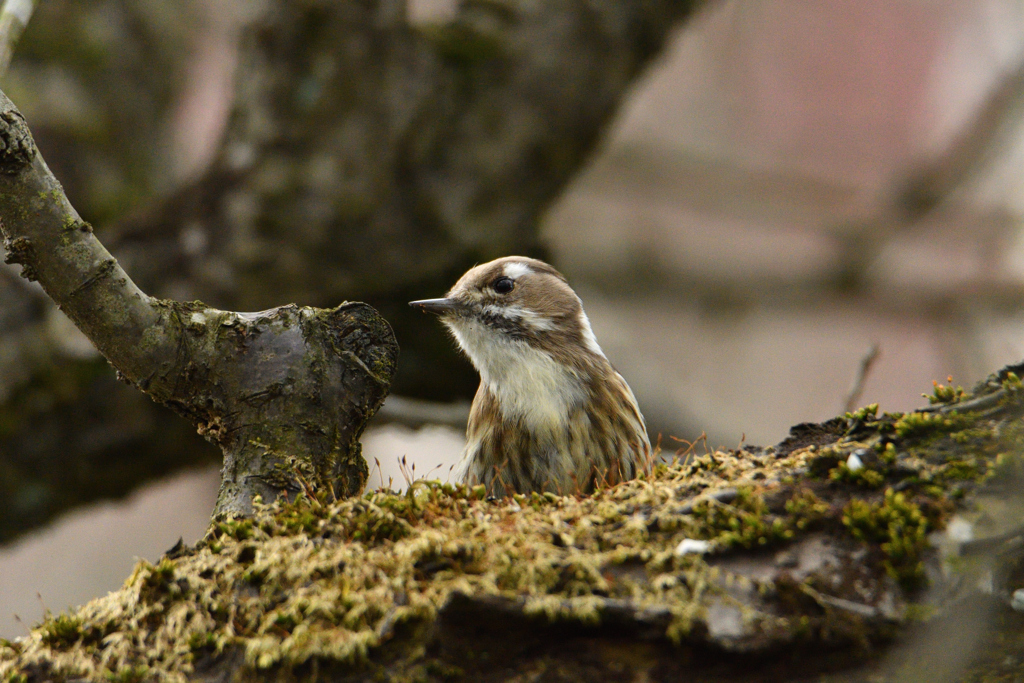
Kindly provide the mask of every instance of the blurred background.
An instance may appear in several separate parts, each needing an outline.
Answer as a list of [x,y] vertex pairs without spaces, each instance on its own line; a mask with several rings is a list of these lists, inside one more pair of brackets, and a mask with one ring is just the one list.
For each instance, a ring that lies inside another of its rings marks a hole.
[[[340,149],[363,148],[368,158],[389,149],[366,123],[306,140],[318,104],[288,133],[266,132],[291,114],[275,95],[272,56],[285,62],[297,49],[274,32],[296,18],[270,4],[236,0],[48,0],[38,7],[1,85],[25,114],[44,155],[76,206],[130,273],[150,292],[238,308],[295,303],[327,305],[348,296],[374,302],[395,325],[402,351],[396,395],[363,439],[373,486],[405,486],[399,459],[417,476],[446,478],[463,442],[460,424],[476,379],[431,317],[403,317],[402,300],[439,296],[467,265],[514,250],[543,255],[563,271],[580,294],[602,347],[636,392],[651,432],[670,451],[705,434],[710,446],[776,443],[795,423],[824,420],[844,411],[863,360],[878,346],[855,401],[895,412],[919,406],[935,380],[969,386],[1002,365],[1024,359],[1024,120],[1024,6],[1017,0],[723,0],[673,15],[641,57],[578,53],[593,69],[624,72],[607,90],[587,89],[557,107],[606,98],[605,110],[558,123],[585,138],[505,233],[498,208],[444,223],[462,185],[446,186],[414,249],[407,268],[390,252],[370,279],[315,268],[281,245],[294,238],[317,248],[317,198],[331,195],[331,210],[365,231],[378,224],[352,194],[337,200],[334,188],[361,182],[359,172],[291,153],[329,139]],[[0,272],[0,478],[27,521],[0,538],[0,636],[22,635],[47,609],[58,611],[120,586],[136,558],[156,559],[180,537],[191,543],[204,533],[219,481],[216,452],[139,402],[128,386],[110,390],[113,372],[38,291],[5,265]],[[402,36],[464,36],[495,19],[468,15],[478,3],[414,0],[381,4],[370,39],[349,44],[325,31],[324,41],[344,42],[352,60],[370,59],[387,26],[410,25]],[[514,49],[495,58],[448,40],[441,64],[406,74],[408,96],[434,102],[437,94],[415,90],[451,63],[487,62],[445,86],[452,102],[486,79],[510,83],[488,60],[514,62]],[[303,200],[285,213],[278,243],[266,221],[242,189],[258,185],[263,208],[296,187]],[[321,115],[343,119],[367,102],[363,89],[346,86]],[[317,60],[312,40],[302,68],[343,81],[337,58]],[[437,133],[433,152],[410,156],[434,168],[460,141]],[[499,146],[525,129],[495,126],[486,145]],[[316,87],[316,79],[298,84],[298,110]],[[88,483],[86,495],[60,488],[68,478]],[[328,17],[332,2],[295,3]],[[537,179],[527,166],[517,169],[525,188]],[[451,166],[475,175],[480,167],[462,159]],[[393,290],[383,283],[418,268]],[[573,61],[571,45],[550,57]],[[443,248],[431,246],[434,233],[447,235]],[[274,291],[256,297],[261,277]],[[401,105],[372,114],[398,117]],[[451,252],[459,257],[427,274]],[[234,226],[227,239],[213,227]],[[69,451],[85,458],[64,464]]]

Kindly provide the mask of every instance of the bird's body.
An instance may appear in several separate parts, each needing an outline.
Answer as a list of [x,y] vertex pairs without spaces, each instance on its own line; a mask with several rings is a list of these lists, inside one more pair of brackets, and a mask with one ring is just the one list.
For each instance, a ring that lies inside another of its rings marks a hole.
[[630,479],[650,464],[651,450],[643,418],[630,388],[609,363],[594,336],[580,300],[561,274],[544,262],[523,257],[507,257],[470,269],[443,298],[412,303],[439,315],[480,374],[481,382],[473,402],[467,429],[467,444],[455,476],[469,484],[483,483],[492,495],[502,496],[517,492],[548,491],[564,494],[592,491],[595,486]]

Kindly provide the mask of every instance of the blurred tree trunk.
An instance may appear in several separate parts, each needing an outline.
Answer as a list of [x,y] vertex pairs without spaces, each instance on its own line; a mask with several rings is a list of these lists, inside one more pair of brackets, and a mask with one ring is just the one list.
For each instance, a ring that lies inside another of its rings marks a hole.
[[[124,2],[55,4],[49,16],[41,10],[25,35],[26,54],[44,54],[43,25],[57,51],[69,40],[84,53],[70,70],[84,69],[90,76],[56,85],[83,95],[87,141],[104,140],[99,150],[67,155],[59,135],[40,134],[40,147],[60,178],[66,168],[70,196],[86,218],[105,222],[97,230],[143,290],[176,298],[200,298],[221,309],[258,310],[290,301],[327,307],[347,298],[368,301],[392,323],[403,352],[394,392],[446,400],[470,391],[475,381],[470,368],[456,359],[441,331],[409,315],[405,301],[441,293],[473,262],[509,253],[542,254],[536,227],[539,215],[582,165],[632,82],[665,42],[672,28],[700,4],[695,0],[640,2],[467,2],[445,23],[412,27],[404,2],[267,1],[243,33],[229,125],[214,162],[201,177],[124,219],[113,220],[137,199],[164,191],[167,159],[157,153],[166,137],[166,112],[183,72],[190,7]],[[78,502],[127,492],[145,480],[212,456],[168,414],[115,386],[112,373],[60,334],[61,317],[33,290],[16,283],[7,269],[0,274],[5,299],[0,314],[0,541],[7,540]]]

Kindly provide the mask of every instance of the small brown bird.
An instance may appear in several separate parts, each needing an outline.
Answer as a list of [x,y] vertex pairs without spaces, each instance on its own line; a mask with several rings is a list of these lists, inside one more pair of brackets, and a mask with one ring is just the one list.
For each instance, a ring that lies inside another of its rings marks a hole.
[[471,484],[483,483],[491,495],[502,497],[518,492],[547,491],[562,494],[592,491],[595,486],[631,479],[650,465],[651,450],[644,421],[630,387],[609,362],[597,342],[581,302],[564,277],[550,265],[535,259],[512,256],[474,267],[462,276],[444,298],[410,302],[412,306],[438,314],[482,377],[468,420],[466,447],[455,474],[461,480]]

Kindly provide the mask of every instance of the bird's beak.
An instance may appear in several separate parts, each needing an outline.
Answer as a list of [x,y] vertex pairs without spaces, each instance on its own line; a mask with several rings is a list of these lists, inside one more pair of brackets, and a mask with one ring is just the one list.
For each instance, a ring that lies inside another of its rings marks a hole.
[[461,308],[461,304],[454,299],[448,298],[433,299],[421,300],[409,302],[410,306],[417,308],[425,312],[429,312],[441,315]]

